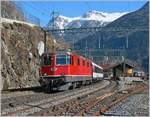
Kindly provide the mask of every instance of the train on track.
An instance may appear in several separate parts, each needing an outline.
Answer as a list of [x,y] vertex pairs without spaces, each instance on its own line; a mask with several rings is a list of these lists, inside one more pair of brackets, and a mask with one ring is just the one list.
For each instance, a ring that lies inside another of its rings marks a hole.
[[55,53],[45,53],[42,55],[40,72],[40,77],[39,81],[42,87],[46,89],[55,90],[65,90],[72,89],[78,87],[82,86],[80,85],[85,85],[90,84],[95,81],[102,80],[103,78],[103,68],[96,64],[91,60],[84,57],[71,52],[59,52]]

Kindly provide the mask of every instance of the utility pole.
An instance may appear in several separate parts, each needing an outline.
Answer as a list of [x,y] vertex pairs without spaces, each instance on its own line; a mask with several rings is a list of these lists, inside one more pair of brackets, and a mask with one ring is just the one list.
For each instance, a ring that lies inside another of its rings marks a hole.
[[46,44],[47,32],[46,30],[42,30],[44,31],[44,52],[46,52],[47,51]]
[[73,51],[75,48],[75,41],[73,37]]
[[87,55],[87,40],[85,40],[85,58]]
[[126,49],[128,49],[128,35],[129,37],[128,32],[127,30],[126,39]]
[[51,14],[53,24],[52,27],[53,31],[55,28],[55,20],[59,15],[59,13],[53,10]]
[[54,19],[55,12],[53,10],[52,15],[52,21],[53,23],[52,28],[54,31],[55,26],[54,28],[55,24],[55,17]]
[[101,36],[100,36],[101,38],[100,43],[101,41],[100,45],[101,43],[101,49],[105,48],[104,47],[103,42],[103,32],[101,30]]
[[[52,30],[56,29],[55,28],[55,20],[58,16],[58,12],[56,12],[53,10],[51,14],[53,24],[52,25]],[[52,44],[52,51],[54,54],[54,49],[55,45],[54,47],[54,41]],[[53,31],[50,33],[53,34]]]
[[101,37],[99,37],[98,47],[100,50],[101,46]]

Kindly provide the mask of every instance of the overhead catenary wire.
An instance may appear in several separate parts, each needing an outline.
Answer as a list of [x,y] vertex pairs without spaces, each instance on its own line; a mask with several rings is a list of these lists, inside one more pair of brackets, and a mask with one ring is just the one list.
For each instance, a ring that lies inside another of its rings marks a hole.
[[[38,11],[39,13],[43,15],[43,14],[46,15],[48,15],[44,12],[46,11],[38,8],[36,7],[35,7],[27,2],[23,3],[24,2],[20,2],[19,1],[18,6],[19,4],[23,6],[27,6],[35,11],[39,10]],[[49,12],[48,10],[47,12]]]
[[[38,18],[40,17],[33,15],[35,14],[31,14],[25,10],[27,9],[25,8],[27,7],[33,10],[36,12],[38,11],[41,15],[43,15],[47,16],[47,15],[44,10],[40,9],[37,8],[27,2],[13,2],[18,6],[23,8],[23,10],[24,14],[27,19],[25,20],[30,20],[27,18],[33,17],[34,17],[34,18],[39,20],[38,23],[39,21],[39,26],[41,21],[44,22],[45,22],[42,18]],[[50,12],[49,10],[48,14]],[[48,10],[47,9],[47,11],[48,11]],[[33,21],[32,20],[32,22],[33,22]],[[35,24],[35,21],[34,22]],[[26,6],[26,7],[25,7],[25,6]]]
[[91,7],[88,1],[85,2],[85,3],[89,11],[91,10]]

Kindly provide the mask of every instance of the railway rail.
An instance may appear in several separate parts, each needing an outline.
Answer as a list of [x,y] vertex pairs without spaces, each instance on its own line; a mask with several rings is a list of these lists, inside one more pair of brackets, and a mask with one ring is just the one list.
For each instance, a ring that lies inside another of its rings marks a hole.
[[[112,90],[117,89],[117,85],[116,82],[112,81],[111,81],[109,85],[108,85],[104,88],[99,89],[101,90],[97,90],[87,94],[79,96],[78,97],[68,101],[64,102],[66,103],[57,104],[59,105],[52,107],[54,108],[49,108],[46,110],[40,111],[36,113],[32,114],[32,116],[40,115],[43,116],[43,115],[46,116],[52,116],[67,115],[67,116],[74,115],[85,106],[89,105],[89,102],[93,103],[92,102],[92,100],[90,99],[95,98],[99,95],[102,95],[105,91],[105,93],[111,91],[109,90],[114,91]],[[85,102],[85,99],[87,103],[83,103]]]
[[27,95],[25,95],[17,97],[2,99],[2,115],[8,115],[6,116],[15,115],[27,115],[43,110],[50,108],[56,105],[75,98],[80,97],[83,95],[87,95],[95,91],[99,90],[108,86],[110,82],[111,81],[105,80],[98,83],[95,83],[91,85],[86,86],[76,89],[62,92],[50,93],[45,94],[45,93],[42,94],[41,92],[39,95],[39,93]]
[[[104,113],[106,112],[112,107],[116,105],[121,102],[128,97],[136,93],[138,93],[145,89],[146,85],[142,83],[138,83],[132,86],[124,91],[120,91],[116,82],[114,81],[113,81],[106,80],[90,85],[75,89],[70,91],[70,90],[62,92],[60,92],[43,94],[36,93],[38,94],[31,94],[26,97],[26,95],[17,97],[15,98],[19,100],[14,100],[14,104],[18,101],[20,103],[14,107],[7,107],[5,106],[9,104],[4,102],[6,101],[5,100],[9,101],[8,98],[2,100],[2,107],[6,107],[2,109],[2,115],[11,116],[11,115],[15,116],[19,116],[23,115],[23,116],[27,115],[36,116],[58,116],[62,115],[67,116],[74,116],[72,115],[81,116],[87,116],[108,115]],[[25,102],[20,102],[22,101],[24,101]]]
[[[75,115],[81,116],[86,115],[98,116],[101,115],[105,115],[105,112],[109,110],[111,108],[119,103],[128,97],[138,92],[140,92],[144,90],[145,86],[143,85],[138,85],[140,86],[136,86],[127,90],[128,93],[126,94],[119,94],[116,92],[109,93],[104,95],[97,98],[94,103],[91,103],[91,105],[86,107],[85,109]],[[101,106],[103,105],[101,104],[104,99],[105,99],[105,101],[106,105]],[[110,99],[110,97],[112,98],[111,101],[108,101],[107,97],[108,98],[109,96]],[[107,99],[107,103],[106,102]]]
[[116,86],[115,88],[113,83],[108,87],[106,87],[100,91],[92,92],[91,95],[86,96],[82,97],[72,100],[66,102],[49,109],[45,110],[32,114],[34,116],[38,115],[45,116],[61,116],[59,115],[68,116],[92,116],[105,115],[104,113],[110,108],[114,106],[128,97],[136,93],[140,92],[145,89],[145,85],[142,84],[138,85],[137,85],[126,90],[127,94],[123,94],[119,92]]

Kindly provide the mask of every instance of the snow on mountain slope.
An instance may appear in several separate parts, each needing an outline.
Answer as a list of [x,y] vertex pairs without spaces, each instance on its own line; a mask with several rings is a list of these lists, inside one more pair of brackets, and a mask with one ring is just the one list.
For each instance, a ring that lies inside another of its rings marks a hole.
[[48,28],[53,29],[51,28],[60,29],[67,28],[74,27],[72,28],[88,27],[103,26],[104,26],[113,21],[126,14],[128,13],[126,12],[119,13],[121,12],[111,13],[101,12],[93,10],[91,11],[90,11],[82,15],[82,16],[71,18],[60,15],[57,18],[56,16],[54,23],[53,20],[50,20],[48,24]]

